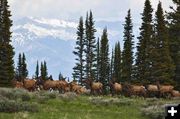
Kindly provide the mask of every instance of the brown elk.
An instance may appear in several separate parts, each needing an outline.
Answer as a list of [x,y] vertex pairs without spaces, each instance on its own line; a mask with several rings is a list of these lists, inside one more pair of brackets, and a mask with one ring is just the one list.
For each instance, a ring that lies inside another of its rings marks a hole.
[[23,82],[24,88],[30,91],[35,91],[37,85],[36,84],[36,80],[32,79],[24,79]]
[[147,92],[150,97],[158,96],[159,90],[157,85],[147,85]]
[[102,94],[103,84],[100,82],[95,82],[91,79],[87,79],[87,80],[82,81],[87,84],[88,88],[89,86],[91,90],[91,94],[97,94],[95,93],[100,94]]
[[109,83],[109,84],[112,95],[117,94],[121,92],[122,92],[122,85],[121,84],[116,82],[114,84],[111,80]]

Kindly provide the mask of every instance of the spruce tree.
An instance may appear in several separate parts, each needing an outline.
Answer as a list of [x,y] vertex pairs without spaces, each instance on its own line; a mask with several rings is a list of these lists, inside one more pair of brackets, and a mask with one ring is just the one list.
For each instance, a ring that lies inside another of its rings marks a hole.
[[86,69],[85,73],[86,71],[86,78],[88,79],[90,78],[94,80],[96,76],[95,73],[96,75],[96,44],[95,35],[96,29],[94,28],[95,26],[94,27],[95,21],[93,19],[93,15],[91,11],[90,12],[89,16],[87,12],[87,15],[85,23],[85,41],[86,47],[85,51],[86,55],[86,64],[85,69],[86,67],[85,71]]
[[110,66],[110,79],[113,79],[114,77],[114,50],[112,49],[111,57]]
[[175,65],[175,76],[174,78],[176,82],[176,88],[180,90],[180,79],[179,81],[180,77],[180,0],[172,0],[174,4],[174,7],[170,7],[172,10],[172,12],[168,13],[168,17],[169,23],[168,25],[169,29],[169,33],[170,39],[169,37],[170,43],[170,53]]
[[44,67],[44,65],[42,61],[41,63],[41,69],[40,67],[41,75],[41,79],[44,80],[45,80]]
[[59,80],[62,80],[63,78],[63,76],[61,72],[59,74]]
[[73,74],[74,78],[78,79],[81,85],[82,85],[82,81],[84,78],[84,60],[85,62],[84,57],[85,46],[84,48],[85,45],[84,32],[83,18],[81,17],[80,16],[79,25],[77,29],[78,30],[77,33],[77,37],[75,51],[73,52],[75,56],[76,54],[77,58],[76,59],[77,63],[76,61],[76,66],[73,68],[74,72]]
[[37,60],[37,62],[35,74],[35,79],[38,79],[39,77],[39,64]]
[[122,81],[130,81],[132,78],[132,73],[133,57],[133,37],[134,37],[132,33],[133,33],[133,28],[131,16],[130,10],[129,9],[127,17],[125,18],[126,20],[125,19],[124,30],[124,46],[122,54],[122,76],[121,74],[122,78]]
[[120,42],[118,42],[118,44],[117,42],[115,46],[114,57],[114,78],[116,82],[121,82],[121,73],[122,69],[121,64],[121,53]]
[[22,57],[22,78],[24,79],[28,76],[28,72],[27,67],[25,54],[23,52]]
[[19,54],[17,67],[17,71],[16,74],[17,72],[16,76],[17,74],[17,79],[18,81],[22,81],[22,57],[20,52]]
[[47,80],[48,78],[48,77],[47,64],[45,60],[43,66],[43,70],[44,74],[43,72],[44,75],[44,79]]
[[11,86],[11,81],[14,77],[15,76],[14,65],[13,56],[14,58],[14,53],[13,48],[11,44],[11,33],[10,29],[12,25],[12,20],[10,19],[11,15],[11,13],[9,9],[8,1],[6,0],[1,0],[0,9],[0,27],[1,32],[0,33],[0,63],[0,86],[7,87],[7,86]]
[[154,45],[155,47],[156,52],[153,54],[151,55],[157,56],[154,59],[152,67],[153,67],[153,78],[161,84],[171,84],[173,83],[174,69],[174,65],[170,55],[169,42],[168,34],[166,25],[164,17],[163,10],[161,4],[161,2],[159,2],[158,7],[156,13],[155,23],[155,27],[156,35],[155,34],[156,41],[156,45]]
[[152,65],[151,62],[152,58],[149,56],[152,56],[148,53],[151,53],[152,44],[153,32],[152,15],[153,10],[151,4],[149,0],[146,0],[144,10],[142,14],[142,24],[140,30],[140,36],[138,37],[139,41],[138,46],[137,44],[137,48],[136,69],[136,76],[139,81],[140,82],[144,84],[150,83],[148,82],[151,81],[147,78],[149,78],[151,74],[150,73],[150,66]]
[[103,92],[106,93],[107,93],[106,86],[108,82],[109,76],[109,56],[108,58],[109,54],[109,45],[108,40],[109,42],[108,37],[107,30],[106,27],[103,31],[103,33],[101,37],[101,41],[100,54],[100,72],[99,70],[100,78],[100,82],[103,83]]
[[97,71],[96,76],[97,74],[96,80],[99,81],[99,76],[100,78],[99,74],[100,76],[99,72],[100,74],[100,46],[99,39],[98,37],[97,44]]

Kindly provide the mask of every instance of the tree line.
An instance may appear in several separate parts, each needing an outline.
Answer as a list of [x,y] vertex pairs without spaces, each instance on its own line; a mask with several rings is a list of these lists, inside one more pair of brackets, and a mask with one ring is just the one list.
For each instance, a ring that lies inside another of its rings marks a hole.
[[[106,86],[110,81],[119,82],[123,82],[140,83],[145,85],[150,83],[171,84],[175,85],[180,91],[180,22],[180,0],[172,0],[174,4],[174,7],[169,7],[171,8],[171,12],[164,14],[160,1],[154,16],[153,11],[150,1],[146,0],[144,5],[144,9],[142,15],[142,23],[140,29],[140,34],[138,38],[139,41],[136,47],[137,51],[134,57],[134,50],[133,50],[135,46],[134,41],[133,28],[133,24],[131,16],[131,11],[129,10],[125,20],[123,36],[124,46],[121,52],[120,42],[117,42],[111,52],[109,48],[108,29],[105,27],[102,34],[100,38],[95,37],[96,32],[95,23],[92,12],[91,11],[87,13],[85,21],[84,22],[83,17],[80,18],[79,23],[77,30],[77,36],[75,49],[73,53],[75,54],[76,58],[76,63],[73,69],[73,78],[79,81],[80,84],[83,85],[83,80],[87,79],[91,79],[95,81],[101,81],[104,85],[104,91],[106,91]],[[4,86],[7,87],[11,85],[11,80],[15,78],[21,80],[26,77],[28,74],[25,53],[19,54],[19,59],[17,68],[15,68],[13,58],[15,53],[13,47],[11,43],[11,35],[12,33],[10,29],[12,25],[11,14],[7,0],[0,0],[0,86]],[[40,77],[47,80],[48,75],[46,63],[45,61],[39,65],[38,61],[37,64],[36,69],[34,77],[36,78]],[[62,77],[61,72],[58,77]],[[155,19],[152,17],[155,16]]]
[[151,84],[168,84],[175,85],[177,89],[180,89],[180,37],[180,2],[177,0],[172,0],[176,7],[169,7],[173,10],[165,15],[160,1],[155,12],[155,19],[153,19],[153,9],[149,0],[146,0],[144,4],[144,9],[142,15],[142,21],[140,29],[140,34],[137,38],[139,41],[136,47],[137,51],[138,52],[134,53],[135,43],[134,45],[133,25],[131,15],[131,10],[128,10],[127,16],[125,18],[124,30],[123,35],[124,46],[121,52],[120,42],[118,41],[110,54],[109,47],[108,31],[105,27],[100,38],[96,38],[95,35],[96,32],[95,23],[93,16],[92,11],[88,12],[86,16],[86,20],[84,22],[83,17],[80,17],[79,22],[77,29],[77,36],[75,49],[73,52],[76,57],[75,59],[76,61],[75,65],[73,69],[73,78],[79,81],[80,84],[83,85],[83,80],[90,79],[96,81],[100,81],[104,86],[104,91],[106,91],[107,86],[110,81],[114,82],[142,84],[144,85]]

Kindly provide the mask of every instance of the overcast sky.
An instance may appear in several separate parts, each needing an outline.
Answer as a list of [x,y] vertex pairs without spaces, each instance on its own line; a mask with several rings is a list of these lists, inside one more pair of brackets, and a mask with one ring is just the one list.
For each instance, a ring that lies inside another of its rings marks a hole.
[[[91,9],[93,11],[95,19],[98,20],[117,21],[122,20],[120,21],[124,21],[124,17],[125,17],[129,8],[132,10],[132,14],[133,18],[136,23],[141,21],[140,17],[141,19],[140,13],[142,13],[145,0],[9,0],[10,8],[12,12],[13,18],[13,19],[28,16],[35,17],[56,18],[68,20],[76,20],[81,16],[85,16],[86,12],[87,11]],[[170,5],[172,5],[172,0],[161,0],[164,10],[168,10]],[[159,0],[151,0],[154,9],[156,9]]]

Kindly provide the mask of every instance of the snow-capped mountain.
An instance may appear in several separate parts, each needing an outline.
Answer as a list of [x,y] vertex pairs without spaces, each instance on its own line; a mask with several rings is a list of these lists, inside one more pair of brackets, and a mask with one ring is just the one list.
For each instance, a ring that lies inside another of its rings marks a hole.
[[[48,71],[49,74],[52,74],[55,79],[58,77],[59,72],[60,72],[66,76],[71,77],[72,69],[75,63],[75,58],[72,52],[74,48],[75,44],[76,34],[77,22],[68,21],[56,19],[34,18],[30,17],[26,17],[18,20],[15,20],[13,25],[12,32],[13,30],[12,39],[12,43],[15,49],[16,54],[15,57],[15,61],[18,61],[17,60],[18,54],[22,52],[25,52],[27,59],[29,74],[30,77],[34,74],[37,60],[40,62],[45,60],[47,61]],[[121,22],[117,22],[98,21],[96,24],[97,31],[96,36],[99,37],[101,36],[103,28],[107,27],[108,29],[109,38],[111,46],[118,40],[122,43],[123,30],[123,26]],[[14,63],[17,64],[16,62]]]

